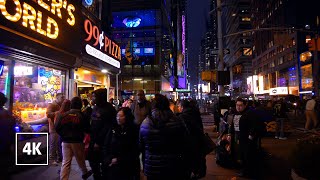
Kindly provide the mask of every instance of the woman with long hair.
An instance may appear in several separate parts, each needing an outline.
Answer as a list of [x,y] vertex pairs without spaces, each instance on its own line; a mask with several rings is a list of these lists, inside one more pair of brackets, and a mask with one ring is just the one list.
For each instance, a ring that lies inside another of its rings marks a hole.
[[136,180],[139,176],[140,171],[139,150],[139,130],[138,126],[134,122],[134,117],[130,108],[124,107],[118,111],[117,116],[117,125],[113,129],[113,133],[111,147],[112,160],[109,165],[110,169],[110,179],[117,180]]

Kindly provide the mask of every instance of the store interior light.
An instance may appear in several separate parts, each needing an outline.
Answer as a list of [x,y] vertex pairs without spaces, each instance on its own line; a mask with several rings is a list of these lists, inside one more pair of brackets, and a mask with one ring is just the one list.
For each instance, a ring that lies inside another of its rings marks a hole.
[[86,74],[90,74],[90,71],[86,70],[83,70],[83,73]]
[[143,79],[139,78],[135,78],[132,80],[137,81],[141,81]]
[[104,73],[108,73],[108,70],[104,69],[102,69],[101,72]]

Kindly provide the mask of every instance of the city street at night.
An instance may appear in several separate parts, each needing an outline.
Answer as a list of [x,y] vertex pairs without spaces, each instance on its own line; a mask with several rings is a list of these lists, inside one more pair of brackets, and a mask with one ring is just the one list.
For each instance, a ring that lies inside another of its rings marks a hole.
[[320,1],[312,0],[74,0],[0,0],[0,180],[198,180],[320,180]]

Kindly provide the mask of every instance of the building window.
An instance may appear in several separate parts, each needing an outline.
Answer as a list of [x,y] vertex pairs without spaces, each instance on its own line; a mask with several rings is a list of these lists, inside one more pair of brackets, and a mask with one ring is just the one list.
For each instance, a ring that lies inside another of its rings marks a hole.
[[243,48],[243,55],[246,56],[252,56],[252,49],[250,48]]
[[283,56],[279,58],[278,64],[280,65],[284,63],[284,57]]
[[312,69],[311,64],[307,64],[309,65],[305,65],[301,67],[301,82],[302,88],[304,91],[308,90],[312,90],[313,83],[312,74]]

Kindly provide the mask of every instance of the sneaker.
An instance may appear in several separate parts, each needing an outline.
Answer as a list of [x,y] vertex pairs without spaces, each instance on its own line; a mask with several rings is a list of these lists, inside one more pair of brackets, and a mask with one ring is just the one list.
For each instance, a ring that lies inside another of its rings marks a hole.
[[280,137],[276,136],[275,135],[275,139],[278,139]]
[[89,170],[86,174],[82,175],[82,179],[84,179],[85,180],[93,174],[92,171],[93,170]]
[[280,140],[287,140],[287,137],[279,137]]

